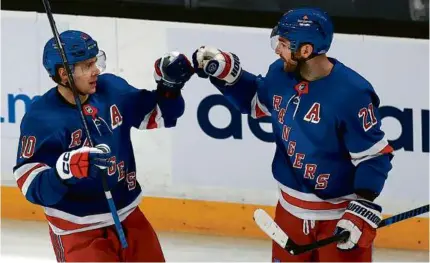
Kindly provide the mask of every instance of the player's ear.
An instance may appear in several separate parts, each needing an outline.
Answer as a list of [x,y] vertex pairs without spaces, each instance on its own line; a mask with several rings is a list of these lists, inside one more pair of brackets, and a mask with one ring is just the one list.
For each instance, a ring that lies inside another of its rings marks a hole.
[[302,59],[303,58],[307,58],[312,54],[313,50],[313,46],[310,44],[306,44],[302,45],[300,49]]
[[66,70],[62,67],[61,66],[58,70],[58,74],[61,80],[61,83],[67,83],[68,80],[67,79],[68,75],[67,77],[67,73]]

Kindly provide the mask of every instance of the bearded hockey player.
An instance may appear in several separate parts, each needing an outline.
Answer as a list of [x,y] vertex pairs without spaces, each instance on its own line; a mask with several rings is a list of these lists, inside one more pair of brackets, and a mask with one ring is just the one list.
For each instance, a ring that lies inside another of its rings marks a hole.
[[276,208],[275,222],[298,244],[308,244],[331,236],[338,231],[350,231],[349,240],[296,256],[291,255],[273,242],[272,261],[371,261],[371,246],[376,234],[376,227],[381,218],[382,208],[373,201],[381,192],[388,174],[391,169],[392,149],[384,138],[378,108],[380,101],[371,84],[363,77],[339,61],[326,55],[331,45],[333,37],[333,25],[327,13],[318,9],[294,9],[283,15],[271,35],[272,47],[280,58],[271,64],[265,77],[245,71],[236,55],[213,47],[203,46],[197,49],[193,55],[193,62],[196,72],[200,77],[209,78],[211,82],[238,110],[255,118],[270,116],[275,137],[276,150],[272,165],[272,172],[279,185],[279,201]]
[[[27,200],[44,208],[49,227],[52,244],[58,261],[63,262],[88,261],[92,262],[144,261],[159,262],[165,260],[156,233],[137,205],[141,202],[142,190],[136,178],[136,166],[130,134],[133,127],[141,130],[175,126],[178,118],[184,113],[184,102],[180,91],[193,74],[192,65],[184,55],[176,52],[169,53],[155,62],[156,91],[134,88],[123,79],[112,74],[100,74],[105,68],[105,53],[99,49],[97,42],[87,34],[79,31],[68,30],[59,35],[73,73],[73,77],[82,105],[82,109],[95,147],[90,147],[87,139],[79,112],[76,107],[73,93],[69,86],[66,71],[63,66],[60,54],[53,38],[46,43],[43,53],[43,64],[49,75],[57,84],[31,105],[21,122],[21,132],[16,165],[13,170],[18,185]],[[128,248],[122,250],[102,185],[101,173],[107,174],[108,185],[126,236]]]

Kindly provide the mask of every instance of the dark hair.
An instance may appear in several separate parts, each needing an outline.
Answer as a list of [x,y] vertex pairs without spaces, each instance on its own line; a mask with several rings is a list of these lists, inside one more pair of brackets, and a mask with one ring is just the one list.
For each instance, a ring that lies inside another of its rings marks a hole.
[[63,65],[56,65],[55,68],[55,75],[52,77],[51,77],[54,82],[58,84],[61,84],[62,82],[61,76],[59,74],[59,70],[60,68],[64,68]]
[[60,84],[61,82],[61,77],[59,73],[58,75],[58,70],[61,68],[63,68],[63,65],[55,65],[55,76],[51,77],[51,78],[55,83]]

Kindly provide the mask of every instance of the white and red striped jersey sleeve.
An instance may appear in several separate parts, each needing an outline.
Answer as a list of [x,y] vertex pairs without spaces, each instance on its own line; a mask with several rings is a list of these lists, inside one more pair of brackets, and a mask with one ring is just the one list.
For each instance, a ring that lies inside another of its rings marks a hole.
[[352,92],[349,97],[345,98],[343,110],[340,114],[343,128],[343,140],[350,155],[352,164],[357,167],[355,174],[354,185],[356,191],[361,190],[372,191],[376,197],[382,190],[389,172],[392,168],[391,160],[393,156],[393,149],[385,138],[385,134],[381,128],[381,119],[379,111],[379,98],[368,83],[369,86]]
[[57,203],[66,194],[68,187],[62,181],[57,174],[56,169],[50,167],[55,167],[55,162],[63,151],[63,144],[55,132],[46,127],[40,119],[31,118],[31,113],[29,117],[24,117],[21,124],[21,132],[17,155],[17,159],[16,164],[13,170],[17,185],[26,199],[33,203],[45,206]]

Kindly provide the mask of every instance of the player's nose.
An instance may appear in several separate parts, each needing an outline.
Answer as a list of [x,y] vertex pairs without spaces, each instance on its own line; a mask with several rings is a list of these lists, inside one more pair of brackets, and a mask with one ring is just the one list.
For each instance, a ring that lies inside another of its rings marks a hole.
[[97,66],[93,72],[94,77],[95,76],[100,75],[101,71]]

